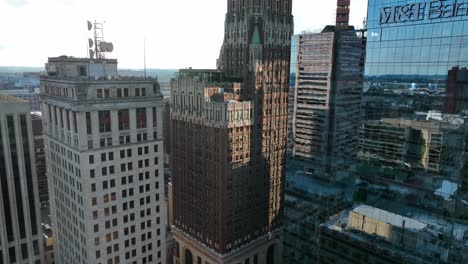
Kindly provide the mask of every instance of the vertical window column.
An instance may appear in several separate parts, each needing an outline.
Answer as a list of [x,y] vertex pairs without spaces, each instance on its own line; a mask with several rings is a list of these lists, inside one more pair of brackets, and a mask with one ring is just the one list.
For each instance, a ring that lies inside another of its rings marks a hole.
[[13,176],[12,174],[14,185],[14,190],[16,199],[16,203],[17,211],[19,232],[20,238],[26,238],[26,232],[25,219],[23,207],[23,201],[21,184],[20,167],[21,164],[19,163],[18,156],[17,142],[15,132],[15,121],[14,116],[10,115],[7,118],[7,123],[9,138],[10,149],[12,170]]
[[72,129],[75,134],[78,133],[77,117],[77,113],[76,111],[72,111]]
[[[0,120],[0,182],[3,199],[3,207],[5,219],[6,226],[14,227],[13,226],[9,192],[7,176],[6,165],[6,156],[7,152],[3,145],[3,138],[2,125]],[[14,240],[13,228],[6,228],[8,243]]]
[[86,112],[86,122],[87,134],[90,135],[92,134],[92,125],[91,116],[91,112]]
[[118,122],[119,130],[122,131],[129,130],[130,128],[129,109],[120,109],[122,110],[118,110]]
[[99,122],[99,131],[100,133],[111,132],[111,120],[110,111],[100,111],[98,112]]
[[30,220],[32,235],[38,235],[38,229],[36,217],[36,203],[34,189],[34,185],[32,169],[31,165],[31,155],[29,141],[27,120],[25,115],[21,115],[20,118],[21,131],[23,151],[24,160],[25,168],[25,173],[27,188],[27,193],[29,206],[30,216]]
[[137,108],[136,111],[136,115],[137,129],[140,129],[147,128],[147,117],[146,108]]

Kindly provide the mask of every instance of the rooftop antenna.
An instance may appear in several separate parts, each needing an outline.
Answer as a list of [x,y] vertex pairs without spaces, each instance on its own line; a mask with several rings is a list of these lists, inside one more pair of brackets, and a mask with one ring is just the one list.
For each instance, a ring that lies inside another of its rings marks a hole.
[[92,59],[96,58],[97,59],[105,59],[106,55],[106,53],[109,53],[113,51],[113,43],[104,41],[104,31],[103,26],[105,22],[100,22],[94,21],[94,23],[87,21],[87,25],[88,31],[90,31],[94,29],[94,39],[90,38],[88,38],[89,57]]
[[146,37],[144,37],[144,76],[145,80],[147,78],[146,69]]

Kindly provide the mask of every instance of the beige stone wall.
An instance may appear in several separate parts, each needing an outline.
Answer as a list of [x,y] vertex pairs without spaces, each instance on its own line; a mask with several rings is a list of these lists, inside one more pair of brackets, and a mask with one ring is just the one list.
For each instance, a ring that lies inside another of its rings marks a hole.
[[348,228],[362,231],[368,234],[374,234],[378,236],[382,237],[394,243],[399,244],[404,244],[404,245],[412,248],[416,248],[418,241],[419,237],[418,233],[413,232],[407,229],[404,230],[398,227],[389,224],[360,214],[353,211],[349,213]]

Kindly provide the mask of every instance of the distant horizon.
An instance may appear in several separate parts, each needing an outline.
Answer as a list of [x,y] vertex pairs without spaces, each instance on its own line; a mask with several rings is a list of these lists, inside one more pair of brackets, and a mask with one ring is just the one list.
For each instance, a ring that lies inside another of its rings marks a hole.
[[[45,70],[45,67],[43,66],[0,66],[0,72],[6,68],[25,68],[40,69]],[[187,68],[182,68],[178,69],[174,68],[146,68],[146,70],[162,70],[173,71],[171,70],[177,71],[181,69],[185,69]],[[144,68],[120,68],[117,70],[144,70]]]

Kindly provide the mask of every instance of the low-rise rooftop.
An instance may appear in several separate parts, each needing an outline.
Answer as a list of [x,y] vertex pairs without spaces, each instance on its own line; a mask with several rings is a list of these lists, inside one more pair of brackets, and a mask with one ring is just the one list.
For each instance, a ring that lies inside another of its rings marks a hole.
[[13,96],[2,94],[0,93],[0,103],[30,103],[27,101]]
[[[388,251],[403,256],[411,258],[422,259],[432,256],[439,256],[447,262],[447,254],[454,256],[458,256],[463,259],[467,259],[468,235],[468,224],[457,221],[446,219],[442,216],[436,217],[429,214],[420,214],[408,217],[367,205],[359,205],[354,208],[349,210],[345,210],[331,217],[330,220],[322,224],[322,228],[349,238],[358,241],[366,243],[370,247]],[[386,225],[389,225],[397,228],[390,228]],[[447,247],[451,245],[450,249]]]
[[366,205],[360,205],[355,208],[352,211],[367,217],[372,218],[378,221],[389,224],[393,226],[406,229],[410,229],[416,231],[420,231],[426,228],[428,225],[421,222],[411,218],[406,217],[386,211],[381,209]]

